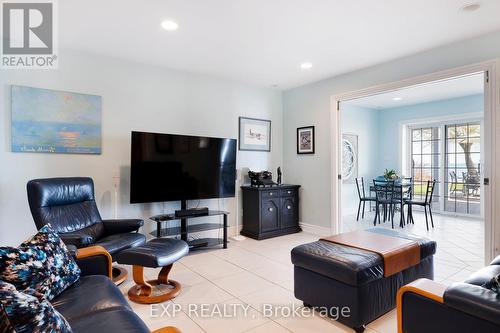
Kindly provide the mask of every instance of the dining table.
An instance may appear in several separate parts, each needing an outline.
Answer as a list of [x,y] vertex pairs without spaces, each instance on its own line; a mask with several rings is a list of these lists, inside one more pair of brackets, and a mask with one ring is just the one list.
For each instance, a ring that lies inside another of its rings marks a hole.
[[[404,222],[405,222],[403,209],[405,196],[400,194],[405,193],[409,195],[408,199],[412,197],[412,190],[413,186],[412,178],[405,178],[387,179],[383,176],[378,176],[374,178],[374,181],[381,182],[386,182],[388,185],[392,183],[394,184],[394,191],[400,195],[396,196],[400,199],[401,210],[400,219],[400,227],[404,227]],[[370,188],[370,192],[375,192],[375,186],[371,184]],[[376,223],[376,216],[375,221]]]

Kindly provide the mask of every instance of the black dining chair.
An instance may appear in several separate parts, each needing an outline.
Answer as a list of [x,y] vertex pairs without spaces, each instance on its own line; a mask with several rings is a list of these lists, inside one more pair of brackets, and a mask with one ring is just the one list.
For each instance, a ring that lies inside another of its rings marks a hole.
[[413,205],[424,207],[424,211],[426,220],[426,224],[427,230],[429,230],[427,209],[429,212],[432,228],[434,228],[433,218],[432,211],[432,202],[434,190],[435,188],[436,180],[431,181],[427,181],[427,185],[425,197],[424,201],[420,201],[412,199],[405,201],[408,206],[408,211],[407,220],[414,223],[413,213]]
[[365,210],[365,206],[366,202],[376,202],[376,197],[368,196],[366,196],[364,182],[364,178],[362,177],[360,178],[355,178],[358,195],[359,199],[359,203],[357,213],[357,221],[359,221],[359,217],[361,208],[362,205],[362,217],[364,220]]
[[394,228],[394,221],[392,212],[396,203],[395,198],[394,181],[387,181],[373,180],[374,186],[374,190],[376,194],[376,211],[374,221],[374,225],[376,225],[377,218],[380,225],[380,213],[381,205],[383,210],[384,216],[384,222],[390,218],[392,224],[392,228]]

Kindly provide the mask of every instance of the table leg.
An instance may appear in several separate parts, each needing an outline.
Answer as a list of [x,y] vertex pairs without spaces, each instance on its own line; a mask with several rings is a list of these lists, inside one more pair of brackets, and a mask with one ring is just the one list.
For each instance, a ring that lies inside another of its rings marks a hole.
[[157,230],[156,235],[157,233],[157,238],[161,238],[161,222],[158,221],[157,224]]
[[227,249],[227,214],[224,214],[223,217],[223,248],[226,249]]
[[188,239],[187,226],[187,220],[186,218],[182,218],[181,221],[181,240],[186,241],[186,243]]

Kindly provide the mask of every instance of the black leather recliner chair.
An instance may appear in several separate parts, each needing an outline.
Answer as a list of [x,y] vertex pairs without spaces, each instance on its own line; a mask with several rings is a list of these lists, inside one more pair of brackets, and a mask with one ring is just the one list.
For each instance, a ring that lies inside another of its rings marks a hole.
[[145,223],[140,219],[126,219],[102,220],[96,205],[94,194],[94,184],[92,178],[82,177],[71,177],[69,178],[51,178],[30,180],[27,185],[28,201],[33,218],[38,229],[49,223],[67,245],[73,245],[79,248],[95,245],[99,245],[105,248],[112,256],[123,250],[145,244],[146,237],[136,231]]
[[500,332],[500,294],[483,287],[487,282],[500,273],[500,255],[489,264],[491,265],[485,267],[473,274],[466,281],[446,286],[430,280],[422,279],[414,282],[401,288],[398,293],[398,333],[417,333],[421,332],[430,333],[469,333],[473,332],[488,333]]

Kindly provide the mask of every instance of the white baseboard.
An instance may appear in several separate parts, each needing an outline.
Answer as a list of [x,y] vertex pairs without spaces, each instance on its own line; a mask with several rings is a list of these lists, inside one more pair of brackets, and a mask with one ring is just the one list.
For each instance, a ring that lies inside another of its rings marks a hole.
[[299,224],[303,231],[309,233],[317,235],[324,236],[331,235],[332,233],[331,229],[327,227],[324,227],[306,223],[300,222]]
[[239,228],[240,230],[237,230],[236,226],[228,226],[227,231],[228,237],[232,237],[240,235],[240,231],[242,230],[242,227],[240,225]]

